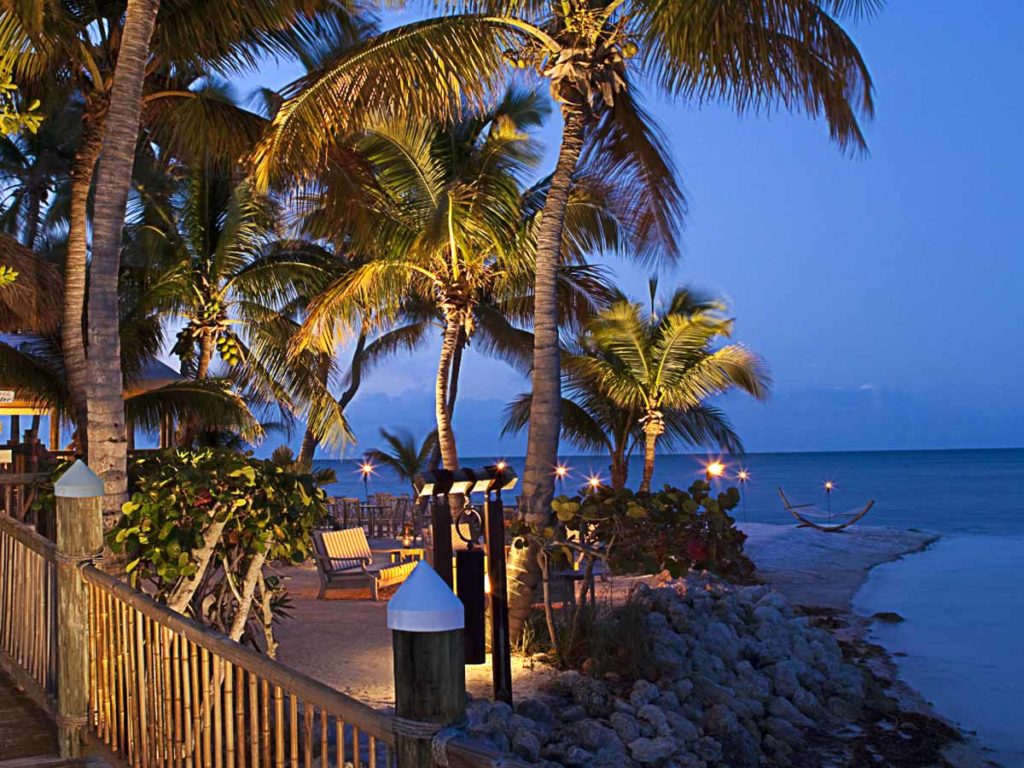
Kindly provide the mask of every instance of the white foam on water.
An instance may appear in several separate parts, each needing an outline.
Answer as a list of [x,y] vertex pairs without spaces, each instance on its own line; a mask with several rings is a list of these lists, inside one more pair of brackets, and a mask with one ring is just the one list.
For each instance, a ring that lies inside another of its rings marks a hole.
[[978,734],[982,744],[994,750],[999,761],[1008,768],[1024,767],[1024,536],[1005,537],[962,535],[943,538],[928,550],[873,569],[854,601],[854,609],[866,617],[881,611],[895,611],[906,619],[901,623],[875,622],[872,632],[873,639],[889,651],[906,654],[895,659],[902,677],[941,713]]

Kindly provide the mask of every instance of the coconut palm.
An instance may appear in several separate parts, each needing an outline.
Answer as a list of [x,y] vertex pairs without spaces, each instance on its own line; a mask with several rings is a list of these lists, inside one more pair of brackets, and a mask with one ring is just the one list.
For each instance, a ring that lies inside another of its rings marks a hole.
[[0,136],[0,182],[5,190],[0,209],[0,230],[18,238],[29,248],[42,250],[49,234],[47,224],[48,210],[67,184],[71,165],[80,134],[81,110],[69,97],[64,89],[52,88],[43,111],[45,116],[36,131],[26,131]]
[[[171,187],[170,195],[149,194],[140,204],[139,220],[130,226],[132,251],[147,254],[152,271],[157,260],[166,266],[168,286],[161,311],[185,320],[172,351],[181,361],[182,373],[199,382],[211,376],[215,353],[220,355],[227,377],[248,403],[259,411],[276,406],[286,421],[303,414],[318,439],[333,445],[351,438],[344,416],[325,386],[330,370],[321,371],[322,361],[309,354],[290,357],[287,346],[298,327],[295,318],[307,300],[339,272],[331,254],[308,243],[276,239],[275,223],[280,215],[272,201],[243,182],[236,185],[227,174],[205,166],[194,169],[179,165],[163,171],[173,178],[183,178]],[[188,419],[182,421],[178,439],[185,444],[193,439],[196,426]]]
[[[495,90],[501,59],[546,79],[564,120],[562,139],[537,242],[532,414],[522,488],[527,519],[538,526],[550,519],[560,426],[560,363],[556,277],[564,239],[565,211],[579,161],[590,151],[606,164],[607,176],[631,176],[646,188],[636,200],[636,220],[655,246],[647,255],[676,256],[676,228],[682,209],[682,195],[657,130],[643,108],[632,72],[641,68],[658,91],[698,103],[723,100],[741,112],[763,112],[780,107],[826,118],[831,137],[843,147],[864,147],[858,116],[872,113],[871,78],[857,48],[840,24],[842,19],[866,15],[878,8],[879,0],[438,0],[437,5],[456,14],[392,29],[294,85],[257,157],[257,181],[266,185],[277,175],[289,177],[312,173],[323,164],[332,144],[359,125],[364,103],[422,115],[445,116]],[[513,635],[524,620],[536,578],[533,548],[513,549],[511,606]]]
[[617,406],[639,415],[644,437],[644,467],[639,492],[649,492],[653,474],[658,440],[667,430],[666,411],[683,412],[699,408],[710,398],[733,389],[740,389],[759,399],[766,397],[769,378],[762,359],[740,344],[715,345],[732,334],[733,321],[724,315],[725,304],[696,295],[685,287],[674,292],[663,313],[645,312],[639,303],[619,301],[599,314],[589,325],[582,345],[590,354],[568,357],[567,368],[576,380],[588,384]]
[[[32,43],[24,56],[14,58],[19,81],[69,81],[80,93],[84,106],[83,135],[73,166],[63,331],[69,381],[83,429],[82,405],[91,393],[90,419],[101,430],[93,463],[108,484],[108,510],[111,514],[126,488],[125,435],[119,395],[117,295],[119,249],[144,98],[192,106],[198,97],[194,91],[152,88],[150,74],[176,71],[229,73],[256,66],[266,52],[292,54],[319,50],[327,40],[352,32],[348,7],[331,2],[309,4],[303,0],[269,0],[217,3],[198,2],[168,3],[161,10],[159,0],[128,0],[127,6],[32,0],[26,3],[4,1],[4,20]],[[96,360],[87,360],[81,329],[85,300],[89,195],[95,170],[97,181],[92,213],[91,301],[89,335]]]
[[[609,458],[610,485],[615,490],[625,488],[628,480],[630,460],[637,446],[644,445],[645,439],[640,413],[636,410],[622,407],[593,385],[566,377],[563,383],[561,438],[586,453],[606,453]],[[659,443],[661,447],[673,451],[699,446],[716,446],[719,450],[730,453],[742,453],[743,443],[721,410],[705,403],[693,408],[663,410],[665,432]],[[507,405],[502,435],[519,434],[529,423],[531,394],[523,392]]]
[[399,479],[409,484],[414,499],[418,495],[414,482],[415,478],[427,469],[429,458],[437,439],[436,431],[430,433],[417,445],[414,435],[404,430],[396,430],[394,433],[382,428],[378,431],[389,448],[387,450],[371,449],[365,453],[365,458],[375,464],[389,468]]
[[540,120],[536,109],[525,109],[519,95],[514,94],[493,113],[460,121],[446,130],[428,123],[385,122],[365,132],[357,144],[373,166],[382,197],[370,213],[351,223],[355,250],[375,253],[374,257],[341,278],[313,301],[299,338],[301,345],[332,350],[339,328],[345,330],[365,317],[366,307],[376,307],[378,323],[396,320],[410,301],[428,301],[440,317],[443,333],[435,386],[435,409],[442,460],[446,469],[458,468],[458,456],[447,397],[452,363],[462,335],[471,336],[475,329],[474,307],[486,296],[500,292],[524,269],[521,251],[514,248],[521,232],[520,180],[537,158],[537,146],[525,131]]

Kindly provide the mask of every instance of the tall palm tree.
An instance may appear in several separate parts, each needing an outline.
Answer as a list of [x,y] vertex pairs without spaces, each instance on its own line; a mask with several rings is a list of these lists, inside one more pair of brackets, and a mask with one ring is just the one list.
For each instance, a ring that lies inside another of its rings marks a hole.
[[676,435],[686,423],[685,414],[692,412],[691,431],[702,431],[709,414],[713,419],[715,412],[700,411],[708,398],[738,388],[759,399],[766,397],[769,378],[762,359],[740,344],[717,345],[731,334],[733,321],[724,316],[724,303],[699,296],[685,287],[675,291],[664,312],[645,314],[640,304],[621,300],[599,314],[588,325],[581,345],[585,354],[568,356],[566,366],[578,386],[589,388],[638,419],[634,424],[644,432],[644,467],[639,492],[650,492],[658,441],[671,424]]
[[[20,81],[33,77],[41,83],[68,80],[81,92],[84,105],[83,132],[73,169],[63,334],[68,365],[67,372],[82,429],[85,425],[82,404],[87,401],[86,368],[92,369],[87,389],[97,397],[90,411],[101,432],[93,464],[108,481],[108,511],[112,513],[126,487],[123,417],[119,417],[117,333],[117,260],[144,92],[147,100],[190,105],[200,96],[188,89],[151,88],[151,74],[173,71],[228,73],[256,66],[266,52],[289,55],[319,50],[327,40],[351,33],[349,8],[331,0],[311,4],[303,0],[268,0],[216,3],[199,2],[169,3],[161,10],[159,0],[128,0],[127,7],[107,4],[82,6],[78,3],[3,0],[4,20],[15,21],[31,45],[31,54],[15,60]],[[96,301],[89,311],[96,323],[88,331],[98,358],[88,362],[82,332],[88,252],[89,195],[95,170],[99,181],[93,203],[93,277],[89,284]],[[102,145],[106,147],[102,175],[96,165]]]
[[370,449],[365,453],[365,457],[375,464],[387,467],[401,480],[408,483],[412,491],[412,497],[416,498],[417,492],[414,482],[415,478],[425,470],[437,438],[436,432],[432,432],[425,436],[418,446],[412,434],[404,430],[397,430],[393,433],[381,427],[379,433],[388,446],[388,450]]
[[[527,519],[538,526],[549,520],[555,480],[550,469],[557,460],[561,400],[556,287],[567,201],[578,164],[588,152],[596,153],[607,165],[608,175],[634,176],[646,189],[636,200],[638,221],[658,247],[649,255],[676,256],[676,228],[684,204],[675,175],[656,128],[643,108],[632,72],[642,67],[658,92],[696,102],[724,101],[742,112],[763,112],[780,107],[826,118],[831,137],[843,147],[864,147],[859,117],[873,112],[871,79],[863,58],[839,21],[872,13],[880,0],[446,0],[437,4],[455,14],[393,29],[299,83],[279,113],[258,157],[257,180],[264,185],[275,175],[303,175],[324,162],[331,144],[359,124],[362,103],[423,115],[447,115],[493,91],[501,60],[545,78],[563,116],[562,141],[538,235],[532,413],[522,488]],[[513,550],[512,628],[516,634],[527,611],[537,574],[529,548]]]
[[373,211],[350,224],[356,251],[374,252],[374,257],[337,281],[311,303],[299,344],[332,350],[337,331],[364,317],[366,307],[377,307],[378,323],[397,319],[410,301],[428,301],[439,315],[443,333],[435,386],[435,413],[442,460],[446,469],[458,468],[458,456],[448,399],[451,369],[461,338],[475,332],[475,307],[492,292],[498,294],[525,269],[521,251],[514,249],[521,231],[520,184],[525,172],[537,159],[537,146],[525,131],[540,120],[533,99],[513,92],[496,111],[454,123],[446,130],[428,123],[404,121],[386,122],[366,131],[357,144],[373,166],[381,197]]

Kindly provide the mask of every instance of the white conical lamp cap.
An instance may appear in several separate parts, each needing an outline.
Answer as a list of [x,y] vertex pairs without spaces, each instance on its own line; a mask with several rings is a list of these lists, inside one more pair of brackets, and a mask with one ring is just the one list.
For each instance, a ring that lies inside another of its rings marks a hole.
[[413,632],[442,632],[464,628],[464,608],[462,603],[425,560],[421,560],[387,604],[387,625],[389,629]]
[[71,467],[67,469],[54,485],[55,496],[62,498],[92,498],[104,496],[104,485],[102,479],[97,475],[81,460],[77,460]]

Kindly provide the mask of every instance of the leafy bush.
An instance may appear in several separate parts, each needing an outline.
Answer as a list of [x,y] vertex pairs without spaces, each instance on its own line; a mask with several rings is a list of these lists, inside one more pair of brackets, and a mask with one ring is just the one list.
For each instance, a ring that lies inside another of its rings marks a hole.
[[637,495],[627,489],[616,491],[609,488],[601,488],[573,498],[560,497],[552,503],[558,521],[570,532],[585,529],[587,538],[601,546],[610,569],[615,574],[653,574],[666,570],[676,578],[691,569],[707,570],[727,578],[746,579],[753,575],[754,567],[742,550],[746,537],[735,525],[735,521],[729,514],[739,503],[741,497],[735,487],[711,497],[707,483],[697,480],[687,491],[668,486],[658,493]]
[[130,467],[130,500],[122,506],[123,517],[107,536],[112,551],[123,556],[132,583],[179,610],[191,611],[198,619],[240,640],[254,604],[262,623],[268,649],[274,647],[270,631],[273,609],[283,607],[277,583],[262,573],[265,561],[283,560],[298,564],[311,555],[311,531],[326,518],[326,495],[310,476],[248,454],[210,449],[165,451],[136,460]]

